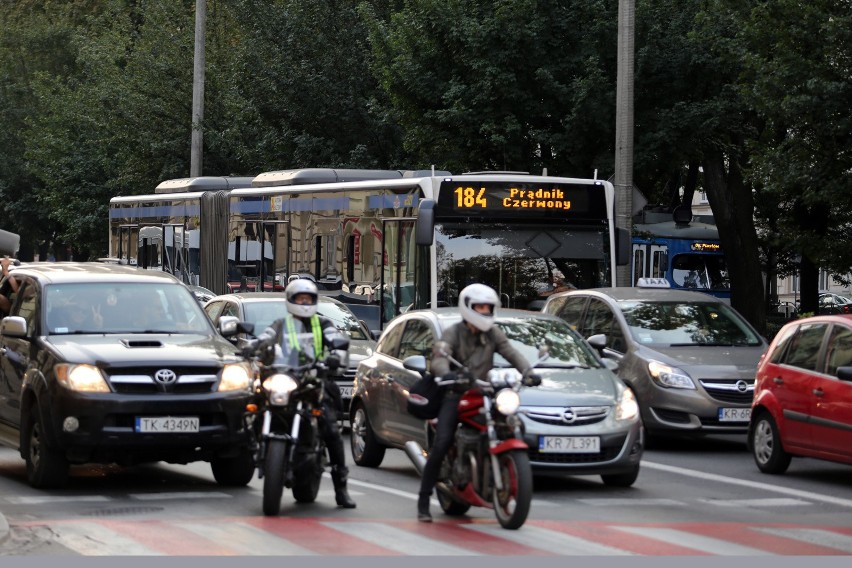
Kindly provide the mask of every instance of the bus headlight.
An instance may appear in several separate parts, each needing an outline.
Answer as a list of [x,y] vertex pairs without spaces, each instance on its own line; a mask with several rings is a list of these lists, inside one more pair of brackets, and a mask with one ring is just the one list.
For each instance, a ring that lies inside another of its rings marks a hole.
[[505,415],[514,415],[517,411],[520,405],[520,396],[516,391],[507,388],[499,391],[495,398],[495,404],[499,412]]
[[670,388],[689,389],[695,389],[695,385],[689,375],[684,371],[676,367],[674,367],[655,361],[648,362],[648,371],[653,380],[662,387]]
[[289,400],[289,396],[297,387],[297,382],[291,376],[284,374],[274,374],[263,381],[263,388],[267,393],[270,404],[274,406],[283,406],[287,404]]
[[244,390],[249,390],[252,382],[252,375],[250,366],[246,363],[226,364],[223,368],[219,385],[217,390],[220,392]]
[[54,368],[56,378],[59,383],[73,391],[92,393],[107,393],[111,392],[105,378],[99,369],[95,366],[82,364],[78,365],[72,364],[57,364]]

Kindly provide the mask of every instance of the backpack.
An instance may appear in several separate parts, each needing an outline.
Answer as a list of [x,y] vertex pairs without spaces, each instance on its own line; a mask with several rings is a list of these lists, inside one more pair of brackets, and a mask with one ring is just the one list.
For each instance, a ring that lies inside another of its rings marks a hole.
[[442,391],[430,374],[426,374],[413,384],[409,390],[407,402],[407,411],[413,416],[420,419],[429,420],[437,417],[441,406],[442,398]]

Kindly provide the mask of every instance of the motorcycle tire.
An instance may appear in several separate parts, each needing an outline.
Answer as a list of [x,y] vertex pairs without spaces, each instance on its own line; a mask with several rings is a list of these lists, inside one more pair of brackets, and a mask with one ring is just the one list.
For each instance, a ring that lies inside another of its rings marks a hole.
[[439,503],[444,513],[449,516],[462,516],[470,509],[471,505],[468,503],[459,501],[454,498],[445,490],[440,488],[436,488],[436,492]]
[[528,455],[523,450],[513,450],[497,455],[499,470],[497,474],[501,477],[503,489],[498,491],[496,487],[492,489],[492,503],[498,521],[503,528],[513,530],[520,528],[524,523],[528,515],[532,499],[533,483],[533,477]]
[[279,514],[284,486],[284,470],[287,451],[287,445],[285,441],[273,439],[269,441],[266,453],[264,465],[263,502],[263,513],[267,516],[275,516]]
[[322,452],[317,452],[316,457],[307,462],[299,470],[294,472],[294,478],[292,492],[294,499],[300,503],[311,503],[315,501],[319,491],[323,471],[322,460]]

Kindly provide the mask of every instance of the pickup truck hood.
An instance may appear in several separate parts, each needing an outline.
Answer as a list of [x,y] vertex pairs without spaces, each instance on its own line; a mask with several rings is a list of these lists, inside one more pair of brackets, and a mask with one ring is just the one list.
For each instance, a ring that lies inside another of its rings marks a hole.
[[241,359],[235,346],[221,336],[215,335],[183,334],[104,334],[102,335],[84,335],[50,336],[45,339],[46,343],[59,354],[59,359],[71,362],[94,363],[107,362],[111,366],[152,365],[205,365],[230,363]]

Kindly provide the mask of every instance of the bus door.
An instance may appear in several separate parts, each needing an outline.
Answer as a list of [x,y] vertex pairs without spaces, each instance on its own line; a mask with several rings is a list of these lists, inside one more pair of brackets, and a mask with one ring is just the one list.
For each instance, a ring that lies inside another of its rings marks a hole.
[[119,228],[117,256],[119,264],[136,265],[137,261],[137,250],[139,239],[139,225],[121,225]]
[[189,282],[188,265],[188,258],[187,243],[185,237],[186,232],[183,224],[167,224],[162,227],[163,233],[162,266],[163,270],[177,277],[184,282]]
[[633,243],[633,257],[632,261],[633,285],[635,286],[639,278],[666,278],[668,267],[668,246],[659,244],[643,243]]
[[228,286],[231,291],[265,291],[282,290],[286,285],[289,273],[290,227],[288,221],[277,221],[271,222],[256,221],[243,223],[242,234],[236,236],[228,243]]
[[381,321],[382,327],[395,316],[406,311],[412,307],[415,300],[415,288],[416,250],[414,235],[415,219],[388,219],[383,221],[381,237],[382,243],[382,272],[380,301]]

